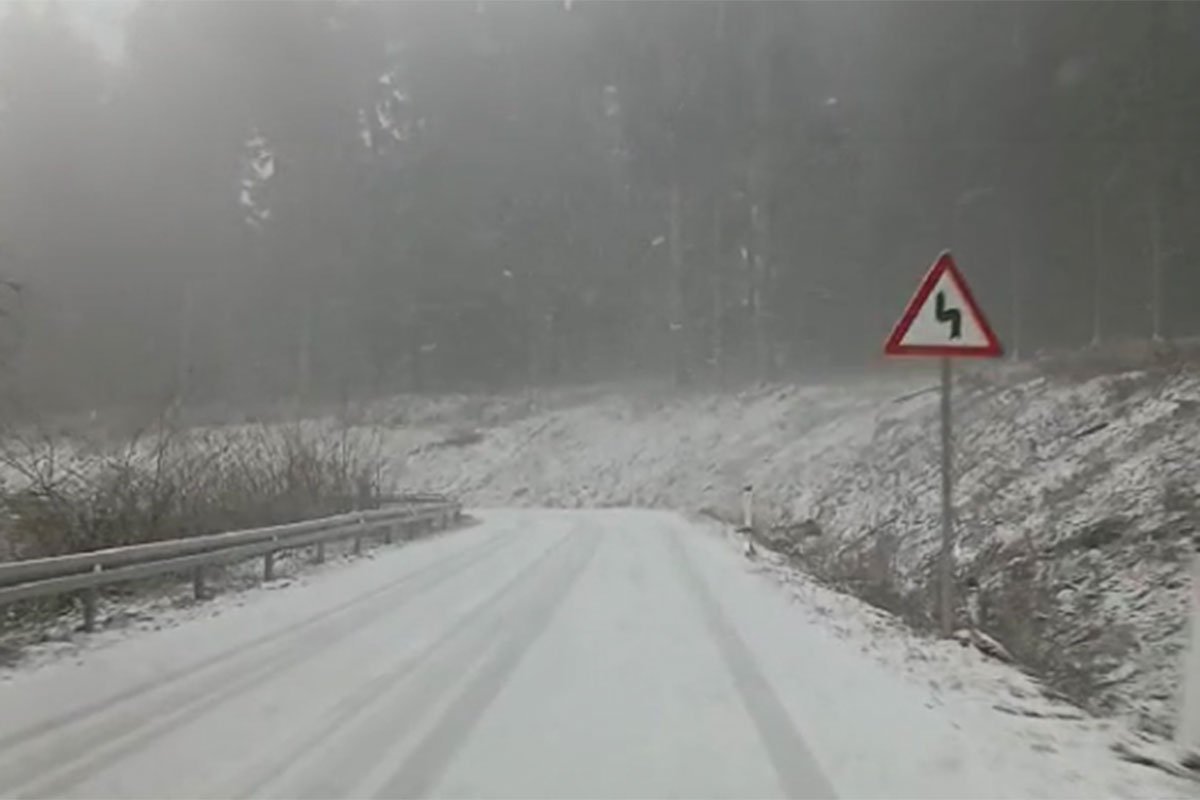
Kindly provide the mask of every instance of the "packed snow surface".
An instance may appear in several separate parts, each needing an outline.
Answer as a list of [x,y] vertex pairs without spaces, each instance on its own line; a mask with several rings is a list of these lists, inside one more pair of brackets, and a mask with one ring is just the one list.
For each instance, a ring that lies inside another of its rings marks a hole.
[[[397,479],[406,485],[454,491],[473,504],[573,507],[636,506],[706,512],[739,521],[742,486],[755,486],[756,525],[798,564],[823,580],[915,621],[929,620],[940,531],[937,367],[904,371],[816,385],[766,385],[740,391],[669,391],[660,386],[618,386],[502,397],[402,398],[372,408],[363,424],[385,431]],[[1174,722],[1189,597],[1188,573],[1200,517],[1200,376],[1189,370],[1086,371],[1074,357],[1062,370],[1039,364],[958,371],[954,392],[954,459],[959,579],[978,578],[983,626],[1024,664],[1097,714],[1123,714],[1133,724],[1167,734]]]
[[485,796],[522,797],[1069,797],[1186,795],[1189,784],[1118,760],[1108,750],[1114,731],[1066,705],[1044,699],[1032,681],[957,644],[917,638],[886,615],[814,584],[776,559],[747,559],[724,528],[661,511],[514,510],[479,512],[483,524],[309,574],[283,590],[229,594],[209,605],[212,614],[102,642],[69,658],[9,672],[0,684],[0,795],[16,797],[308,797]]

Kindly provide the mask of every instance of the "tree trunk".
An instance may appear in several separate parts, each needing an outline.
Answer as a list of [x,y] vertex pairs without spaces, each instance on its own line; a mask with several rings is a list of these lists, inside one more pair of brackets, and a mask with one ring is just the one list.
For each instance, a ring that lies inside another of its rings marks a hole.
[[[718,385],[725,385],[725,302],[724,245],[723,236],[725,208],[722,192],[723,186],[719,183],[713,190],[713,220],[711,269],[712,309],[710,362],[713,375]],[[726,50],[727,20],[727,4],[723,2],[716,3],[715,34],[716,49],[718,54],[716,79],[723,87],[727,80],[726,69],[728,54]],[[719,141],[726,141],[727,123],[725,97],[723,93],[719,98],[715,132]]]
[[1010,347],[1010,356],[1012,360],[1019,360],[1022,340],[1023,314],[1023,278],[1021,266],[1016,250],[1015,233],[1009,230],[1008,257],[1011,288],[1011,313],[1012,339]]
[[1162,238],[1162,219],[1156,168],[1157,158],[1152,155],[1151,186],[1147,201],[1147,210],[1150,248],[1151,252],[1151,300],[1150,305],[1151,327],[1151,337],[1154,342],[1162,342],[1164,337],[1163,298],[1163,284],[1164,258]]
[[1010,278],[1012,339],[1010,345],[1010,356],[1014,361],[1019,360],[1022,340],[1023,314],[1023,291],[1024,281],[1023,268],[1018,250],[1017,227],[1017,209],[1016,194],[1010,191],[1010,203],[1008,211],[1007,246],[1008,269]]
[[769,291],[770,273],[767,253],[769,245],[769,229],[765,205],[764,170],[760,163],[761,159],[756,158],[751,170],[751,232],[752,236],[751,259],[751,287],[750,300],[755,347],[756,364],[758,377],[763,380],[773,380],[775,376],[775,360],[772,346],[769,313],[765,299]]
[[1104,252],[1103,217],[1104,187],[1099,185],[1093,195],[1093,263],[1092,324],[1091,347],[1098,347],[1102,341],[1102,301]]
[[673,182],[670,192],[668,226],[668,244],[670,269],[668,309],[671,351],[674,367],[674,374],[677,385],[686,385],[690,378],[687,355],[687,332],[685,322],[684,295],[684,271],[682,233],[682,203],[681,192],[677,182]]
[[713,216],[712,269],[711,281],[712,295],[711,349],[710,356],[712,370],[719,384],[724,384],[724,368],[725,364],[724,349],[724,318],[725,314],[722,233],[724,216],[722,200],[719,194],[714,197]]
[[295,401],[299,413],[311,398],[312,355],[313,329],[315,310],[315,297],[306,306],[298,334],[297,351],[297,365],[296,394]]
[[769,63],[770,53],[770,22],[765,13],[767,6],[755,9],[753,33],[755,44],[751,55],[753,82],[753,117],[757,133],[750,162],[749,189],[752,247],[752,311],[758,376],[764,380],[774,380],[776,366],[767,303],[766,299],[771,291],[770,238],[768,169],[770,164],[770,146],[765,133],[769,126],[771,92]]
[[174,403],[178,411],[183,408],[188,399],[193,347],[193,318],[194,314],[193,291],[191,279],[185,276],[181,296],[181,308],[177,332]]
[[[1164,270],[1163,226],[1161,200],[1163,169],[1162,151],[1166,144],[1162,142],[1148,143],[1149,192],[1147,198],[1148,230],[1151,253],[1151,298],[1150,303],[1151,337],[1154,342],[1161,342],[1164,336],[1163,294]],[[1164,4],[1150,4],[1150,18],[1148,58],[1148,74],[1149,94],[1153,101],[1149,115],[1144,121],[1150,129],[1159,134],[1169,128],[1162,113],[1168,102],[1164,82],[1166,72],[1163,61],[1167,38],[1167,15],[1170,11]]]

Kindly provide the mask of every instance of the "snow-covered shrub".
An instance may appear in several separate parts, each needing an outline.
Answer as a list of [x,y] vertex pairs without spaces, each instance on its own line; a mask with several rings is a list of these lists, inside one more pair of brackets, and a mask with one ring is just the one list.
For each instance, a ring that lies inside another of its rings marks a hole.
[[0,465],[6,470],[9,489],[0,498],[5,513],[4,532],[9,558],[33,558],[284,522],[378,505],[384,464],[378,440],[360,431],[300,424],[280,426],[256,426],[205,432],[184,432],[160,425],[121,444],[69,441],[45,434],[11,433],[0,447]]

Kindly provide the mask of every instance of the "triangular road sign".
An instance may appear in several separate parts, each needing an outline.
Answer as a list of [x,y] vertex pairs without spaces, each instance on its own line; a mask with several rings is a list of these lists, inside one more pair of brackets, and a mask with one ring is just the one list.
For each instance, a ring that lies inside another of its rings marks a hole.
[[884,352],[889,355],[991,357],[1000,357],[1003,352],[1001,344],[981,311],[949,252],[943,252],[927,273],[886,343]]

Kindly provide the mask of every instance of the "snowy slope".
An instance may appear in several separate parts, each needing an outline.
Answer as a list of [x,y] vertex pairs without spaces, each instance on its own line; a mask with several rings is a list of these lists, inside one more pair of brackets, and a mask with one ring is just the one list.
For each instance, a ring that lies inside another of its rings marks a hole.
[[[938,534],[937,398],[932,373],[918,373],[826,386],[773,386],[737,393],[673,393],[646,388],[485,400],[397,401],[375,415],[407,423],[389,428],[389,446],[404,484],[461,492],[469,502],[488,505],[643,506],[709,511],[734,520],[741,485],[754,483],[763,532],[817,575],[918,622],[929,618],[930,568]],[[1141,371],[1068,379],[1024,369],[964,373],[956,389],[956,458],[961,577],[978,576],[985,627],[1026,664],[1094,711],[1128,713],[1153,730],[1167,730],[1172,718],[1187,596],[1185,575],[1200,483],[1200,380],[1195,374]]]

